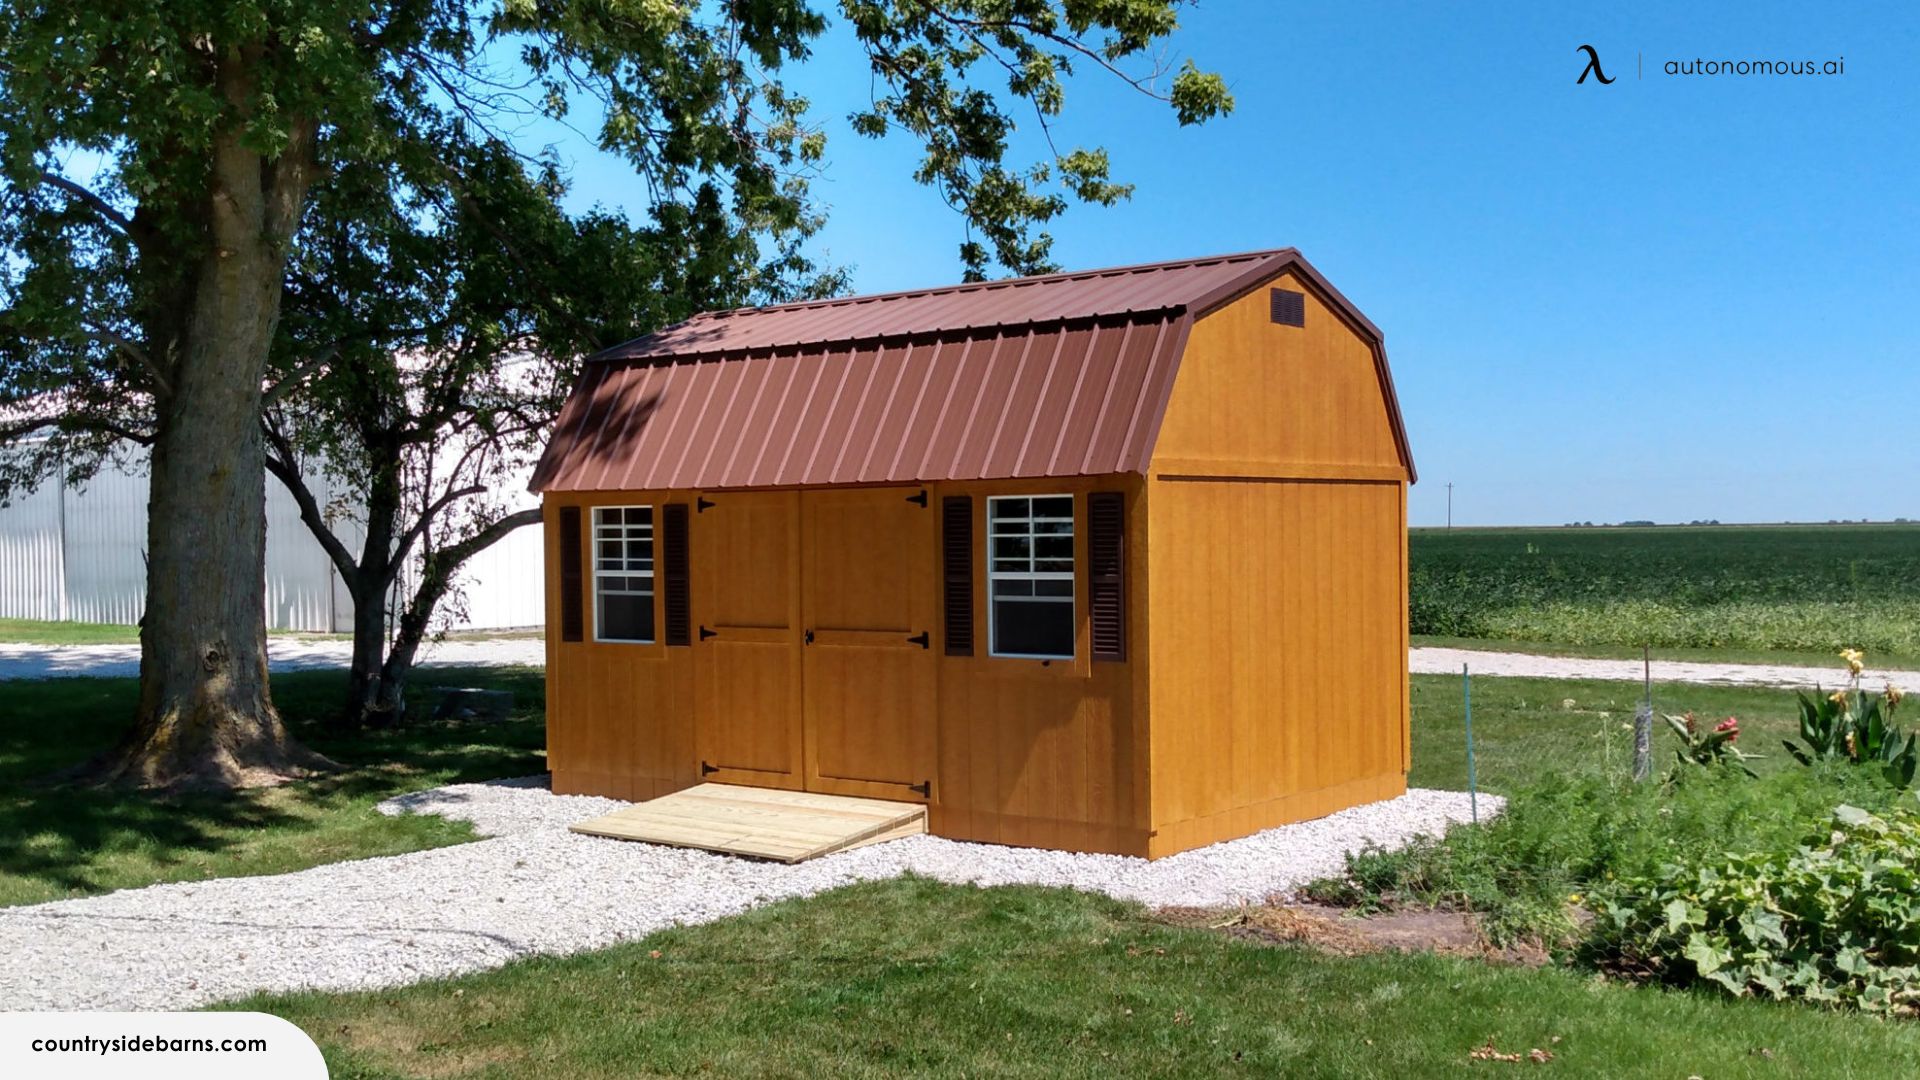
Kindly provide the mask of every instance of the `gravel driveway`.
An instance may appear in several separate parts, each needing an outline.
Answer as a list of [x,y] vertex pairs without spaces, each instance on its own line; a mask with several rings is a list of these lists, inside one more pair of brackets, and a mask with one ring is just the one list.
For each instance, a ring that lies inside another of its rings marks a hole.
[[[1417,647],[1410,650],[1410,669],[1419,674],[1458,674],[1464,661],[1479,675],[1640,681],[1640,661],[1558,657],[1447,648]],[[50,646],[0,643],[0,679],[93,676],[133,676],[138,674],[138,645]],[[1655,681],[1787,687],[1837,684],[1837,667],[1654,661]],[[544,643],[537,639],[459,639],[424,646],[420,663],[426,666],[544,666]],[[275,638],[269,641],[270,665],[275,671],[347,667],[351,644],[339,639]],[[1904,687],[1920,688],[1920,672],[1869,672],[1874,680],[1885,677]]]
[[[138,675],[140,652],[138,644],[67,646],[0,643],[0,679],[82,677],[130,677]],[[458,639],[422,645],[419,663],[425,666],[545,666],[545,643],[537,638]],[[351,658],[351,642],[343,639],[325,638],[270,637],[268,647],[270,669],[277,671],[347,668]]]
[[[1410,650],[1410,668],[1416,674],[1459,674],[1463,663],[1469,664],[1473,675],[1641,681],[1644,669],[1640,660],[1560,657],[1418,646]],[[1653,660],[1652,677],[1657,682],[1670,682],[1803,688],[1821,685],[1835,688],[1843,682],[1838,657],[1833,665],[1821,667]],[[1885,679],[1905,688],[1920,688],[1920,672],[1870,670],[1866,673],[1870,687]]]
[[[435,789],[382,803],[383,813],[431,812],[469,821],[496,838],[428,851],[327,865],[292,874],[161,885],[75,900],[0,910],[0,1010],[104,1010],[188,1008],[261,990],[377,988],[494,967],[528,955],[574,953],[640,937],[669,925],[707,923],[775,900],[910,872],[955,883],[1068,885],[1156,905],[1220,905],[1264,898],[1341,869],[1343,853],[1371,842],[1392,847],[1468,816],[1466,794],[1426,790],[1149,863],[1140,859],[970,844],[923,836],[874,845],[792,866],[571,834],[564,825],[626,806],[616,800],[551,794],[537,778]],[[1480,814],[1497,814],[1503,800],[1482,794]]]

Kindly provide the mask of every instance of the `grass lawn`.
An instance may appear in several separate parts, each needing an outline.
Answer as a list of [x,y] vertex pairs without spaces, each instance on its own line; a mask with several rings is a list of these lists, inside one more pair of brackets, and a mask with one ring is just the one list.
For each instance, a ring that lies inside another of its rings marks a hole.
[[[975,889],[904,880],[862,885],[574,958],[523,962],[497,971],[386,992],[258,998],[234,1006],[275,1012],[316,1035],[336,1080],[400,1076],[586,1078],[696,1074],[751,1077],[822,1075],[1415,1077],[1482,1074],[1629,1077],[1904,1077],[1920,1073],[1920,1025],[1614,985],[1559,968],[1530,971],[1432,955],[1339,958],[1157,923],[1139,908],[1083,894],[1029,888]],[[1551,1051],[1547,1066],[1469,1060],[1469,1052],[1490,1040],[1500,1052]]]
[[205,795],[158,798],[119,792],[44,788],[37,783],[51,772],[84,760],[113,743],[134,711],[135,680],[84,678],[0,683],[7,707],[0,709],[0,905],[31,903],[165,881],[286,872],[335,861],[423,849],[472,839],[471,826],[435,817],[385,817],[371,807],[390,795],[446,783],[544,771],[542,677],[538,672],[434,669],[416,673],[414,701],[423,712],[431,707],[434,686],[496,686],[514,691],[517,709],[508,723],[466,726],[417,724],[397,730],[331,738],[319,725],[344,693],[345,675],[338,672],[281,673],[273,679],[275,700],[299,737],[348,767],[336,775],[225,798]]
[[[1826,669],[1838,673],[1837,650],[1758,649],[1731,647],[1707,648],[1659,647],[1651,650],[1652,659],[1657,666],[1661,661],[1715,663],[1792,665]],[[1571,645],[1551,642],[1484,639],[1433,635],[1413,635],[1410,643],[1415,647],[1436,647],[1561,657],[1640,660],[1643,653],[1639,647],[1614,645]],[[1920,655],[1875,654],[1869,656],[1869,684],[1874,686],[1874,670],[1920,670]]]
[[0,643],[16,643],[50,645],[133,644],[138,642],[138,627],[92,623],[0,618]]
[[[1920,1025],[1609,983],[1570,969],[1525,970],[1433,955],[1341,957],[1158,922],[1143,908],[1065,891],[1026,888],[982,890],[907,880],[863,885],[704,926],[667,931],[626,946],[379,993],[275,996],[235,1004],[285,1015],[319,1040],[336,1077],[897,1074],[1414,1076],[1537,1067],[1468,1059],[1489,1038],[1500,1052],[1550,1051],[1561,1076],[1901,1077],[1920,1074]],[[504,685],[521,704],[511,724],[462,728],[425,726],[331,742],[315,726],[341,688],[338,673],[281,674],[275,696],[301,735],[352,767],[337,777],[249,795],[237,801],[168,800],[24,787],[21,782],[81,758],[112,740],[132,707],[132,681],[86,679],[10,684],[0,732],[0,901],[18,903],[164,880],[268,872],[462,841],[469,828],[433,818],[381,819],[370,808],[381,797],[438,783],[539,771],[540,684],[538,672],[423,671],[422,685]],[[1544,775],[1624,770],[1637,687],[1627,683],[1481,678],[1474,681],[1475,756],[1482,789],[1507,793]],[[1458,677],[1414,678],[1414,785],[1459,788],[1466,780]],[[1772,689],[1657,685],[1657,709],[1741,716],[1748,743],[1764,754],[1791,725],[1792,694]]]
[[[139,639],[138,626],[65,621],[0,618],[0,644],[70,645],[137,644]],[[345,640],[349,635],[275,630],[269,632],[270,636]],[[489,634],[483,636],[522,636],[518,633]]]

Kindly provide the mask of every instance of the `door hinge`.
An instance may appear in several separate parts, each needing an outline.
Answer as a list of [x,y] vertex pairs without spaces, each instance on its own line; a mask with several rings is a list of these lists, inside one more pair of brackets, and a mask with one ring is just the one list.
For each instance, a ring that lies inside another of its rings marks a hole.
[[703,759],[700,763],[701,775],[704,776],[719,771],[719,768],[710,764]]
[[804,644],[811,645],[814,641],[815,635],[813,629],[808,629],[803,632],[803,640]]
[[697,513],[713,507],[717,505],[716,503],[703,497],[698,497],[695,504]]
[[930,799],[931,785],[931,779],[915,784],[911,784],[907,785],[910,790]]
[[917,494],[907,497],[906,501],[913,503],[923,508],[929,507],[929,498],[928,491],[923,488]]
[[717,636],[717,632],[710,629],[702,625],[699,629],[699,639],[703,641],[713,637]]
[[911,644],[915,644],[924,649],[930,648],[930,636],[928,631],[923,631],[918,634],[910,637],[906,640]]

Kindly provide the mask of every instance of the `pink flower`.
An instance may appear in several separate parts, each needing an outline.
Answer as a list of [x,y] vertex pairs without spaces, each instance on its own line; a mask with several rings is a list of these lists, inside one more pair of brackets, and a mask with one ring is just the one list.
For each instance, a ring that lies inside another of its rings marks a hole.
[[1730,716],[1717,724],[1713,730],[1716,734],[1727,733],[1727,741],[1730,745],[1737,740],[1739,733],[1738,721],[1736,717]]

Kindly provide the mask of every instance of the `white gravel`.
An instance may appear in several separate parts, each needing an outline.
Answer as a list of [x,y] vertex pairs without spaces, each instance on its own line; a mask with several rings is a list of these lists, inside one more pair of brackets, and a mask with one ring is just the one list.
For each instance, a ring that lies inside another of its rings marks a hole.
[[[1263,899],[1342,869],[1344,853],[1371,843],[1394,847],[1421,833],[1434,834],[1469,815],[1465,793],[1414,789],[1404,796],[1156,861],[964,843],[923,836],[874,845],[792,866],[571,834],[564,825],[626,805],[616,800],[549,794],[541,777],[416,792],[381,804],[383,813],[430,812],[470,821],[494,839],[397,856],[339,863],[285,875],[170,884],[0,911],[0,1010],[104,1010],[185,1008],[264,990],[379,988],[494,967],[521,956],[574,953],[632,939],[671,925],[709,922],[778,899],[909,873],[957,883],[1066,885],[1157,905],[1222,905]],[[1481,817],[1499,812],[1502,799],[1481,795]]]
[[[1459,674],[1464,662],[1474,675],[1543,678],[1642,681],[1642,660],[1565,657],[1434,647],[1415,647],[1410,650],[1410,670],[1417,674]],[[1798,688],[1821,686],[1836,687],[1843,681],[1838,657],[1832,665],[1821,667],[1783,665],[1654,660],[1650,669],[1655,682],[1670,682]],[[1884,679],[1903,687],[1920,687],[1920,672],[1869,669],[1867,675],[1870,686]]]
[[[1466,662],[1476,675],[1640,681],[1640,661],[1563,657],[1419,646],[1409,651],[1410,670],[1423,674],[1457,674]],[[0,643],[0,679],[138,675],[139,649],[137,645],[50,646]],[[1793,687],[1836,684],[1838,668],[1655,660],[1653,670],[1655,681]],[[537,639],[477,639],[461,638],[423,646],[421,663],[425,666],[545,666],[544,642]],[[345,668],[350,660],[350,642],[338,639],[275,636],[269,640],[270,667],[275,671]],[[1869,671],[1871,680],[1885,678],[1904,687],[1920,686],[1920,672]]]
[[[87,677],[132,677],[139,672],[140,648],[137,644],[58,646],[0,642],[0,679]],[[479,667],[520,666],[545,667],[545,643],[537,638],[459,639],[423,644],[418,662],[423,666],[456,666]],[[351,642],[345,639],[271,636],[268,643],[270,670],[281,671],[346,668],[351,661]]]

